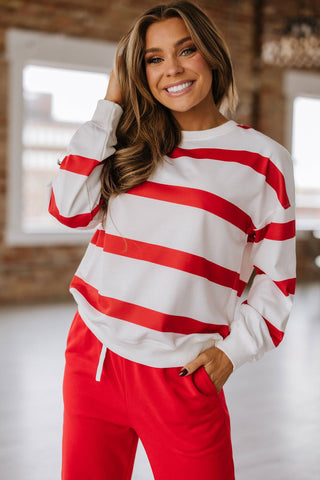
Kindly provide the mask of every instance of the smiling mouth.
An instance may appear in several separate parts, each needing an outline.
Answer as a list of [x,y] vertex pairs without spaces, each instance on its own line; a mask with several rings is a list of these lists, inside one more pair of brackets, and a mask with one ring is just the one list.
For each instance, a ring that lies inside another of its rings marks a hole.
[[193,81],[189,81],[181,84],[170,87],[165,89],[168,93],[176,93],[181,92],[186,89],[190,87],[194,82]]

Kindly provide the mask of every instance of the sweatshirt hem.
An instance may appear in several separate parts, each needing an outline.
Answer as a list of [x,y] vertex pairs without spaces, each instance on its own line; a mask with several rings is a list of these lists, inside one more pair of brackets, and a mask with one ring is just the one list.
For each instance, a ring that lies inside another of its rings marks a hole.
[[221,339],[220,334],[212,334],[210,339],[198,340],[190,344],[186,344],[181,347],[170,348],[167,344],[153,339],[146,339],[140,342],[122,342],[114,339],[109,335],[104,334],[97,326],[94,322],[89,320],[79,305],[79,315],[88,328],[105,347],[128,360],[148,366],[156,368],[171,368],[183,366],[193,360],[202,352],[207,349],[216,345]]

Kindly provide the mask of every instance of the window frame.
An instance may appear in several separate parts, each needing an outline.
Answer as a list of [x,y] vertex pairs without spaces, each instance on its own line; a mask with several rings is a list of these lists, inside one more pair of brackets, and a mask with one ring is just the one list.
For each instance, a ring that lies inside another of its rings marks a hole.
[[8,138],[7,165],[8,179],[5,238],[6,244],[10,246],[23,246],[73,244],[81,244],[87,242],[90,237],[91,233],[82,231],[73,230],[57,232],[52,231],[35,233],[23,231],[21,214],[22,210],[22,158],[23,146],[22,142],[24,101],[23,96],[23,73],[24,67],[30,64],[34,65],[102,73],[110,73],[113,65],[117,44],[109,42],[87,39],[72,38],[61,34],[51,34],[33,31],[27,31],[16,29],[8,29],[6,33],[6,58],[9,66],[8,117]]
[[[286,101],[286,120],[285,141],[285,145],[288,151],[292,152],[293,119],[294,102],[297,97],[307,97],[320,99],[320,74],[315,72],[289,70],[284,73],[284,90]],[[320,222],[315,222],[314,224],[301,222],[297,218],[296,226],[298,231],[302,232],[313,231],[320,231]]]

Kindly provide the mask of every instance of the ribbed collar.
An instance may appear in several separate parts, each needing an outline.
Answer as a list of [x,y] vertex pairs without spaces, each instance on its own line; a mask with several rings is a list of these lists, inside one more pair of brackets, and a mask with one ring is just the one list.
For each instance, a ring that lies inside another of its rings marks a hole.
[[234,120],[230,120],[225,123],[217,127],[205,130],[195,131],[182,131],[182,143],[191,141],[204,140],[212,138],[218,136],[223,135],[233,129],[237,124]]

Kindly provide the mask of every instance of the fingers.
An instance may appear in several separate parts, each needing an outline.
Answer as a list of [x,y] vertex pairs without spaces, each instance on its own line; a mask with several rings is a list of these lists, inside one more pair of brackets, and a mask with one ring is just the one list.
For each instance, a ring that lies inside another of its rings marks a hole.
[[119,104],[121,107],[122,101],[122,93],[115,73],[112,69],[110,76],[109,82],[105,99]]
[[211,347],[203,352],[197,357],[192,361],[185,365],[179,373],[180,377],[189,375],[196,371],[200,367],[204,365],[206,371],[212,382],[215,386],[219,394],[221,389],[233,371],[233,364],[224,352],[219,349],[215,347]]
[[197,370],[197,369],[203,365],[207,365],[214,360],[213,359],[214,354],[213,349],[215,349],[215,347],[213,347],[203,352],[197,357],[192,361],[185,365],[182,369],[179,374],[179,376],[186,376],[191,374]]

